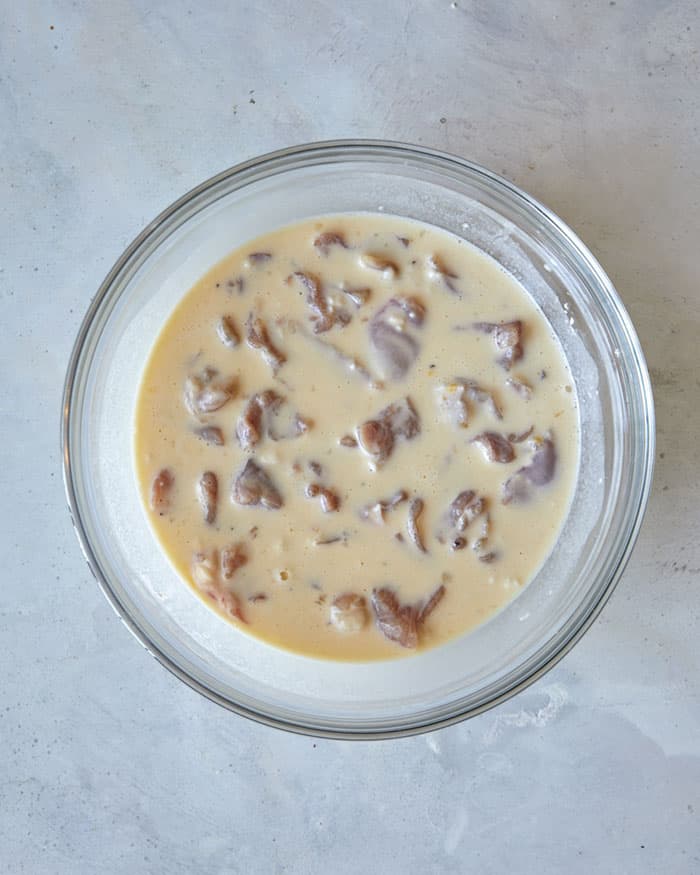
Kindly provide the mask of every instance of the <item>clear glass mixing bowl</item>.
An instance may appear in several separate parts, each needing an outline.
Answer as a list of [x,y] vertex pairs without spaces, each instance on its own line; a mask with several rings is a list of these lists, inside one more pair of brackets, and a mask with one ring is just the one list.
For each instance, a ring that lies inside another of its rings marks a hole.
[[[340,141],[301,146],[270,154],[234,167],[189,192],[154,220],[127,249],[96,293],[79,333],[68,369],[63,408],[64,482],[76,532],[91,569],[124,623],[159,661],[193,688],[231,710],[266,723],[299,732],[346,738],[388,737],[430,730],[476,714],[521,690],[555,664],[592,623],[620,577],[637,536],[651,484],[654,450],[653,401],[645,362],[630,320],[608,278],[582,242],[551,212],[509,182],[468,161],[420,147],[374,141]],[[557,546],[537,576],[516,599],[476,631],[430,651],[390,662],[354,664],[315,660],[281,651],[236,630],[207,608],[175,574],[156,543],[141,506],[132,463],[133,413],[139,380],[153,340],[177,301],[208,268],[243,242],[273,228],[323,213],[381,211],[428,222],[461,236],[490,255],[524,284],[549,320],[570,362],[579,401],[582,452],[574,499]]]

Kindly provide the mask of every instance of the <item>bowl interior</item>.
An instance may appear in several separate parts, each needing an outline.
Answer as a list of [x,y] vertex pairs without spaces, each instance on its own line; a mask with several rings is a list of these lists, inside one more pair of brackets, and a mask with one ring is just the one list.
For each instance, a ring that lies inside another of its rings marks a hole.
[[[526,196],[479,168],[438,155],[393,147],[333,147],[275,156],[210,181],[154,223],[114,269],[90,313],[69,375],[66,454],[68,488],[76,524],[90,562],[119,612],[147,645],[186,681],[217,700],[260,719],[304,731],[350,735],[414,731],[478,711],[531,678],[562,651],[594,614],[623,564],[648,490],[651,414],[644,364],[628,320],[600,268],[570,232]],[[202,274],[237,246],[270,229],[316,215],[343,212],[380,211],[428,222],[463,237],[488,254],[525,286],[553,327],[571,367],[579,403],[581,438],[580,470],[569,515],[556,547],[536,577],[513,602],[476,631],[428,652],[385,663],[357,664],[325,662],[287,653],[239,632],[210,611],[178,577],[157,545],[142,509],[132,464],[133,418],[139,381],[153,341],[172,308]]]

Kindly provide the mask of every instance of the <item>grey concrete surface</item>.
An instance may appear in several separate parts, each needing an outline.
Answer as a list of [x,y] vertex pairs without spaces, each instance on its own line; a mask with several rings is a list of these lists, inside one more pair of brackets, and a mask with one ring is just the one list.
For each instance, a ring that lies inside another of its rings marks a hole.
[[[0,870],[10,873],[431,873],[700,873],[700,628],[698,291],[700,160],[698,156],[700,11],[690,0],[473,2],[429,0],[250,2],[6,0],[0,6],[0,496]],[[332,743],[283,734],[236,718],[199,697],[166,672],[125,632],[85,567],[63,502],[58,441],[60,391],[73,338],[92,295],[115,258],[145,223],[182,192],[227,166],[270,149],[304,141],[344,136],[387,137],[459,152],[502,173],[548,204],[576,229],[607,268],[632,316],[648,357],[659,415],[657,472],[650,508],[635,555],[613,599],[588,635],[558,667],[521,696],[468,723],[423,737],[375,744]]]

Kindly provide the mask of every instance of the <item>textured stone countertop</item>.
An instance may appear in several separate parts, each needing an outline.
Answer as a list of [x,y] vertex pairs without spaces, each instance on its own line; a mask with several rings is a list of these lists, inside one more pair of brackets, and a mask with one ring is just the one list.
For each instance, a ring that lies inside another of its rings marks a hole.
[[[0,555],[4,567],[0,596],[0,870],[10,873],[399,873],[524,872],[615,873],[700,873],[700,625],[698,275],[700,212],[700,12],[689,0],[476,2],[431,0],[251,2],[25,0],[0,11],[0,411]],[[445,149],[481,162],[518,183],[559,213],[586,241],[614,280],[641,336],[654,384],[658,421],[657,469],[651,504],[633,560],[599,621],[559,666],[519,697],[469,722],[430,735],[392,742],[338,743],[289,735],[242,720],[201,698],[161,668],[124,629],[101,594],[81,556],[64,503],[58,441],[61,385],[75,333],[95,289],[126,244],[155,214],[192,185],[243,159],[296,142],[349,136],[399,139]]]

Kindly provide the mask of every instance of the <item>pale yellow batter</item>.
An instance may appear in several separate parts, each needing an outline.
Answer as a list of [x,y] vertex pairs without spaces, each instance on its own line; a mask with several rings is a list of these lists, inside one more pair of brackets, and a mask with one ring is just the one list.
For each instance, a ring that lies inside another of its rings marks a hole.
[[493,262],[466,243],[432,227],[387,215],[333,215],[279,230],[243,246],[210,271],[181,301],[158,337],[144,375],[136,413],[135,458],[140,487],[156,536],[177,570],[207,602],[243,632],[296,651],[327,658],[370,660],[404,655],[462,634],[492,615],[530,580],[551,549],[568,510],[578,462],[577,410],[571,375],[551,328],[524,290]]

